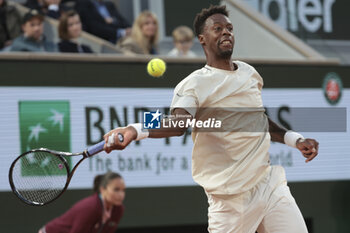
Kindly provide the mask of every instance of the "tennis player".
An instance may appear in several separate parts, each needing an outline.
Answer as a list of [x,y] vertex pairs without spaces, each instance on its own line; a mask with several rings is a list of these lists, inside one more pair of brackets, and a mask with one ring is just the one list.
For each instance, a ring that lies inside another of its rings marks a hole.
[[[175,89],[170,111],[175,115],[177,121],[198,118],[202,109],[233,108],[249,108],[249,111],[236,112],[227,110],[224,118],[226,123],[231,122],[233,128],[232,132],[201,132],[197,130],[192,130],[192,137],[194,144],[192,155],[192,174],[195,181],[203,187],[207,195],[209,204],[208,213],[208,231],[218,233],[252,233],[256,232],[281,233],[306,233],[307,229],[301,213],[288,187],[283,166],[270,166],[268,149],[272,140],[299,149],[308,163],[318,155],[318,142],[313,139],[305,138],[299,133],[285,130],[273,122],[264,114],[260,114],[263,110],[261,91],[263,84],[262,78],[252,66],[240,61],[232,61],[231,57],[233,52],[234,44],[233,26],[228,17],[228,13],[225,6],[212,6],[207,9],[203,9],[196,17],[194,21],[195,32],[205,52],[207,64],[202,68],[195,71],[179,83]],[[178,127],[156,129],[144,131],[140,123],[121,128],[116,128],[105,135],[106,144],[105,149],[107,153],[115,149],[124,149],[132,140],[140,140],[147,137],[154,138],[159,138],[182,135],[186,129]],[[116,136],[119,132],[124,135],[124,141],[120,142]],[[250,130],[257,126],[260,130]],[[248,130],[239,131],[242,127]]]
[[41,228],[38,233],[114,233],[116,230],[119,222],[124,212],[124,207],[122,203],[125,197],[125,184],[123,178],[118,173],[108,172],[105,174],[96,176],[94,180],[94,185],[93,189],[96,193],[78,202],[60,217],[54,219]]

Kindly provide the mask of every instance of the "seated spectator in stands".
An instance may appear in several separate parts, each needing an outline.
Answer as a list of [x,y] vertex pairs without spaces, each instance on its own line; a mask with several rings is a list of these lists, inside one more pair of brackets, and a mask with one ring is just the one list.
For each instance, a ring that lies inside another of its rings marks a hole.
[[17,37],[21,34],[21,17],[18,11],[15,7],[16,6],[11,5],[5,0],[0,0],[0,50],[5,47],[10,45],[11,44],[13,39]]
[[130,25],[124,17],[120,13],[112,2],[108,1],[100,0],[79,0],[76,4],[76,9],[80,16],[83,26],[83,30],[108,41],[114,43],[121,38],[130,34]]
[[48,16],[55,19],[59,19],[59,18],[61,14],[61,0],[27,0],[24,5],[25,6],[31,9],[36,9],[40,13],[44,15]]
[[18,51],[39,52],[55,52],[58,50],[56,45],[52,42],[47,41],[43,33],[43,24],[44,16],[36,10],[31,10],[25,14],[23,20],[22,26],[23,34],[14,40],[11,46],[10,51]]
[[158,53],[156,48],[158,43],[158,21],[156,15],[149,11],[144,11],[138,16],[134,23],[132,27],[131,34],[130,36],[125,38],[118,43],[117,47],[119,47],[124,53],[129,54],[156,54]]
[[192,51],[190,50],[193,44],[194,33],[193,33],[192,29],[186,26],[179,26],[173,30],[172,35],[173,39],[174,47],[168,54],[169,56],[176,57],[196,57],[196,54]]
[[60,19],[58,30],[59,30],[59,36],[61,40],[58,44],[59,50],[60,52],[77,53],[93,53],[93,52],[89,46],[79,43],[79,39],[81,35],[82,31],[82,27],[81,23],[80,18],[77,12],[73,10],[71,10],[64,13],[63,13]]

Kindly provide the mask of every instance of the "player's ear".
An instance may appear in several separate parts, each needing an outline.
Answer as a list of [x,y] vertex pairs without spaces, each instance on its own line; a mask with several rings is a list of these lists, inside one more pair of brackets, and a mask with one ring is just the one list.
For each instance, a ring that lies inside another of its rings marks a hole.
[[198,37],[198,39],[201,45],[205,45],[205,39],[203,34],[199,34]]

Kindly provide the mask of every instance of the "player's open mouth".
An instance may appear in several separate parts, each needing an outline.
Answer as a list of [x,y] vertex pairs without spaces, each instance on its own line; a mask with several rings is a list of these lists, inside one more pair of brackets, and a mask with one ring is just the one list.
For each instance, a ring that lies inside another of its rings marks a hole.
[[228,46],[232,47],[232,41],[228,40],[224,40],[220,42],[221,45]]

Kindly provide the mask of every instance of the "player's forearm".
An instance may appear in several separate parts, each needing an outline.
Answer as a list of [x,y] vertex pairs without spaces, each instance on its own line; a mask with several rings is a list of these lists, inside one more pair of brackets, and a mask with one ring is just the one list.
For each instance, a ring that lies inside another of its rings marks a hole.
[[180,129],[159,129],[157,130],[149,130],[149,138],[164,138],[168,137],[179,136],[183,135],[186,130]]
[[149,129],[149,138],[162,138],[175,136],[179,136],[183,135],[186,131],[187,129],[184,124],[180,123],[182,122],[186,122],[188,118],[189,119],[193,119],[192,118],[191,116],[177,116],[177,117],[170,119],[163,119],[161,124],[161,128],[159,129]]
[[287,130],[283,128],[274,122],[269,118],[268,117],[269,125],[269,132],[271,137],[271,141],[277,142],[284,143],[284,136]]
[[178,108],[174,109],[173,114],[171,118],[166,118],[162,119],[161,125],[161,129],[150,129],[149,132],[149,136],[147,137],[154,138],[163,138],[175,136],[180,136],[184,134],[186,132],[187,128],[185,122],[186,122],[193,119],[192,115],[189,114],[185,109]]

